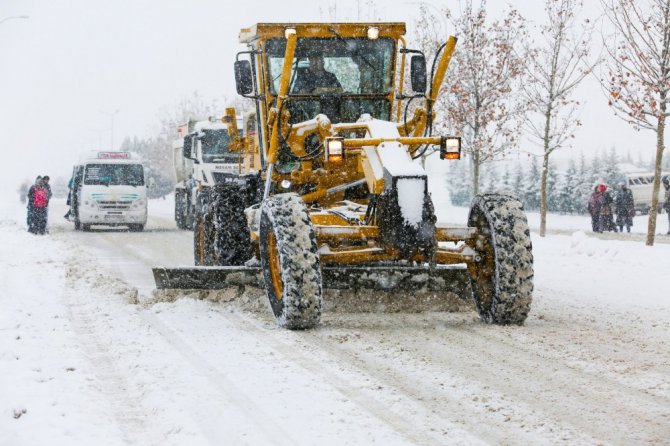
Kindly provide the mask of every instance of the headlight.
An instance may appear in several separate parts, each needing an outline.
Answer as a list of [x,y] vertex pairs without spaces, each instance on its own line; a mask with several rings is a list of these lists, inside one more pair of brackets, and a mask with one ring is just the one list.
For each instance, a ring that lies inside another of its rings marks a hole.
[[326,138],[324,143],[325,147],[326,161],[336,163],[342,162],[344,158],[344,148],[343,144],[344,138],[340,137],[334,137],[330,138]]
[[460,159],[461,149],[461,137],[448,136],[450,137],[442,137],[440,145],[440,159]]
[[286,189],[284,190],[290,189],[290,188],[292,184],[290,180],[286,179],[283,179],[280,184],[282,189]]

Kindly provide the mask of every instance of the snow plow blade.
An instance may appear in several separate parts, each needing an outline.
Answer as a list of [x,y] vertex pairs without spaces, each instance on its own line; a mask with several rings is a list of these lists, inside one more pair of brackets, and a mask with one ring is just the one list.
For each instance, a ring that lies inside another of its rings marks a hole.
[[[434,292],[453,292],[461,294],[465,290],[470,291],[470,277],[466,268],[459,266],[441,266],[432,268],[416,266],[393,266],[344,266],[327,266],[322,268],[323,288],[328,289],[348,290],[353,289],[364,289],[389,291]],[[236,286],[253,286],[262,288],[264,286],[261,269],[257,267],[184,267],[172,268],[158,267],[152,268],[157,289],[205,289],[210,290],[223,289]]]

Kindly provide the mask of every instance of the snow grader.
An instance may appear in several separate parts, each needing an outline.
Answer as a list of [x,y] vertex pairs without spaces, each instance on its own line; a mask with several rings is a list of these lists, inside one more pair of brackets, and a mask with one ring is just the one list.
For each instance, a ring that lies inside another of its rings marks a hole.
[[[261,23],[241,30],[240,41],[248,49],[238,53],[234,68],[237,93],[255,102],[255,111],[247,122],[241,143],[235,145],[240,157],[240,174],[226,176],[215,188],[202,222],[195,228],[195,254],[203,266],[153,269],[158,289],[218,289],[256,283],[264,287],[279,325],[293,330],[318,326],[322,313],[324,289],[405,290],[407,294],[429,293],[437,297],[454,289],[454,283],[467,276],[467,285],[461,291],[471,292],[480,318],[490,324],[523,324],[530,309],[533,287],[533,258],[527,222],[521,203],[509,194],[485,194],[474,197],[467,221],[461,227],[438,226],[426,172],[415,159],[429,152],[439,152],[439,159],[458,160],[461,156],[461,138],[453,135],[433,135],[434,105],[458,40],[452,36],[439,48],[429,72],[423,52],[406,47],[404,23],[275,24]],[[234,113],[229,111],[226,120],[234,122]]]

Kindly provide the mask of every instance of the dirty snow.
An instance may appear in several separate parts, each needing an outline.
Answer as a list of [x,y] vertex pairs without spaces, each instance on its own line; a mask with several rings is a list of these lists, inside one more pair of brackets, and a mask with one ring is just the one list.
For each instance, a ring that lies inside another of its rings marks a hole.
[[[152,286],[151,265],[182,265],[190,259],[191,235],[174,227],[171,200],[153,200],[148,208],[150,217],[145,234],[110,231],[76,232],[62,217],[66,210],[61,199],[51,204],[49,236],[33,236],[24,231],[24,209],[12,194],[0,199],[0,276],[3,286],[0,307],[0,445],[134,444],[149,445],[252,444],[390,444],[667,444],[670,432],[670,299],[667,291],[670,239],[660,235],[655,247],[646,247],[641,240],[646,224],[645,216],[635,218],[634,234],[591,236],[587,217],[550,215],[548,237],[532,234],[535,262],[535,296],[525,327],[484,326],[472,311],[426,313],[390,312],[357,313],[328,312],[328,301],[320,328],[296,333],[278,328],[268,307],[256,294],[244,297],[258,303],[256,311],[243,310],[234,303],[189,298],[150,304]],[[464,225],[468,209],[448,206],[434,181],[431,188],[440,222]],[[532,231],[539,226],[538,214],[528,215]]]

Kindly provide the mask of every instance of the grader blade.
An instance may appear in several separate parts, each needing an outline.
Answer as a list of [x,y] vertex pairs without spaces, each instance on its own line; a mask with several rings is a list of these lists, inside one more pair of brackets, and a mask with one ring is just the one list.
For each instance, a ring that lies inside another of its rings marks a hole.
[[260,268],[256,267],[247,267],[231,266],[229,267],[219,266],[217,267],[180,267],[174,268],[156,267],[152,268],[156,285],[158,289],[203,289],[212,290],[223,289],[235,286],[244,286],[249,285],[259,287],[263,286],[262,274]]
[[[466,267],[452,266],[424,267],[391,265],[389,266],[326,266],[322,268],[322,280],[324,289],[350,290],[367,289],[372,290],[418,292],[424,291],[435,292],[445,292],[449,291],[459,293],[470,288],[470,278]],[[237,286],[248,286],[263,287],[261,269],[257,267],[232,267],[187,267],[171,268],[157,267],[153,268],[154,278],[158,289],[201,289],[214,290]]]
[[431,268],[426,267],[404,266],[348,266],[326,267],[322,268],[323,286],[327,289],[364,289],[388,291],[405,291],[410,292],[429,291],[433,292],[450,291],[454,292],[468,288],[470,279],[468,271],[465,267],[444,266]]

